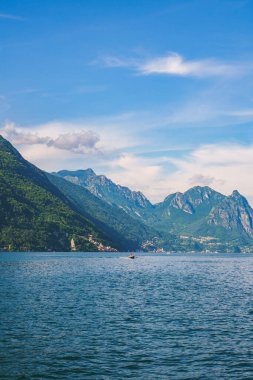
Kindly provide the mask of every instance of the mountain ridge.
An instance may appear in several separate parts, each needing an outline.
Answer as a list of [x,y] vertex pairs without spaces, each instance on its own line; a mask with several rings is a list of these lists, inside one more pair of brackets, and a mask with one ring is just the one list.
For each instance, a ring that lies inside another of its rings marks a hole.
[[[201,186],[197,185],[192,187],[184,192],[177,192],[169,195],[161,202],[153,204],[142,194],[146,201],[144,204],[138,205],[138,211],[133,205],[131,196],[130,198],[130,204],[124,204],[124,210],[129,213],[132,217],[136,218],[138,212],[138,219],[163,234],[177,234],[178,236],[185,235],[191,238],[202,240],[202,238],[214,238],[229,245],[231,240],[244,244],[248,244],[253,237],[253,211],[245,198],[236,190],[229,196],[224,195],[207,186]],[[80,171],[77,172],[82,176],[92,178],[92,182],[95,187],[97,178],[100,185],[100,190],[99,197],[110,204],[111,200],[101,189],[104,185],[108,187],[113,186],[115,195],[115,189],[122,188],[115,184],[104,176],[96,176],[95,172],[91,169]],[[61,176],[68,180],[73,181],[77,176],[75,171],[62,171],[55,174]],[[97,191],[85,179],[81,181],[81,185],[96,195]],[[241,202],[240,211],[236,210],[236,202]],[[115,198],[119,201],[114,204],[121,208],[120,198]],[[226,218],[223,216],[226,212]],[[128,192],[132,191],[128,188]]]
[[178,192],[168,195],[163,202],[152,204],[142,193],[117,184],[103,175],[98,175],[91,169],[72,171],[63,170],[53,174],[44,172],[24,159],[16,149],[0,135],[0,246],[20,250],[69,250],[73,248],[79,250],[132,250],[210,252],[250,252],[253,248],[253,210],[245,197],[235,190],[228,197],[207,186],[195,186],[183,192]]
[[131,249],[141,249],[141,246],[145,241],[159,237],[159,232],[152,229],[152,228],[133,218],[122,209],[108,203],[91,193],[90,191],[83,187],[56,175],[47,173],[49,180],[72,202],[73,202],[82,214],[95,222],[103,229],[110,231],[119,243],[118,244],[126,250]]
[[131,191],[128,187],[115,184],[112,180],[108,179],[105,175],[97,175],[91,168],[84,170],[79,170],[75,171],[63,170],[53,174],[57,175],[70,181],[71,182],[83,187],[90,191],[92,194],[104,200],[111,205],[115,204],[133,217],[141,217],[146,208],[147,209],[154,207],[149,200],[139,191]]

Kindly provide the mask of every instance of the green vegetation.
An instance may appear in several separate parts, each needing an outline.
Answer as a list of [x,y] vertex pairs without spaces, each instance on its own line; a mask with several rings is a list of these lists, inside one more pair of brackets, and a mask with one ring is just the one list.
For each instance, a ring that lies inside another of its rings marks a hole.
[[110,242],[106,235],[102,233],[89,221],[72,209],[68,201],[48,179],[43,172],[23,159],[21,155],[13,148],[11,144],[0,136],[0,248],[10,250],[28,250],[43,251],[47,250],[66,251],[70,251],[70,241],[72,237],[78,240],[78,249],[88,251],[95,249],[94,245],[90,244],[87,238],[89,233],[98,240],[106,243]]
[[[11,144],[0,136],[0,250],[47,251],[70,251],[72,241],[72,249],[85,251],[108,250],[115,248],[122,251],[133,250],[205,252],[251,252],[253,244],[253,212],[246,199],[236,191],[227,197],[207,187],[197,186],[183,193],[176,193],[169,196],[160,204],[152,205],[141,193],[116,185],[104,176],[96,176],[91,169],[74,172],[63,171],[56,175],[45,173],[25,160]],[[92,194],[90,188],[94,189]]]
[[[235,191],[229,198],[206,186],[196,186],[183,193],[170,194],[163,202],[153,205],[140,192],[134,192],[127,188],[119,186],[104,176],[97,175],[90,169],[84,170],[70,171],[62,170],[56,175],[64,178],[72,184],[68,185],[55,178],[53,182],[55,185],[58,180],[57,186],[82,212],[84,216],[93,217],[96,224],[102,223],[106,231],[112,233],[115,239],[119,238],[130,247],[132,241],[138,244],[142,241],[141,247],[146,250],[164,249],[171,251],[188,251],[225,252],[250,251],[253,243],[253,211],[244,197]],[[93,204],[87,203],[91,191],[94,196],[92,200]],[[126,213],[132,218],[126,223]],[[146,234],[142,232],[146,225]],[[126,237],[130,234],[130,240]],[[140,229],[136,228],[139,223]]]
[[79,212],[90,220],[113,239],[120,248],[122,250],[131,250],[140,249],[142,242],[161,236],[158,232],[144,224],[142,221],[138,221],[116,206],[109,204],[90,193],[87,189],[83,188],[55,175],[47,174],[49,179],[68,199]]
[[183,237],[180,244],[185,250],[202,251],[206,250],[224,252],[248,251],[253,246],[253,230],[252,226],[253,216],[253,211],[245,198],[235,191],[231,196],[225,196],[207,187],[201,187],[197,186],[183,193],[178,193],[168,196],[165,201],[157,205],[152,213],[146,220],[147,224],[152,226],[162,233],[173,233]]
[[86,189],[91,193],[108,204],[112,205],[119,208],[132,217],[140,222],[141,218],[145,218],[146,214],[152,210],[153,206],[147,198],[140,192],[133,191],[126,187],[118,185],[113,182],[104,175],[96,175],[92,169],[88,169],[84,170],[78,170],[74,171],[62,170],[54,174]]

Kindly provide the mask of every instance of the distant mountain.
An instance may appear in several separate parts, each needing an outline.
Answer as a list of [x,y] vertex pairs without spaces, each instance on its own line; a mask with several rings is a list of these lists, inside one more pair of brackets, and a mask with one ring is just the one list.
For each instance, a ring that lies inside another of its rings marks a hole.
[[[177,193],[170,195],[162,202],[156,205],[153,212],[147,220],[147,223],[161,232],[175,233],[184,238],[189,237],[194,240],[200,242],[202,247],[214,248],[219,250],[224,249],[228,249],[233,250],[233,247],[248,245],[252,246],[253,242],[253,211],[245,198],[236,191],[230,196],[226,196],[219,193],[208,187],[195,186],[184,193]],[[209,243],[213,238],[216,242]]]
[[[61,177],[88,190],[96,197],[119,209],[124,211],[134,218],[156,231],[163,243],[163,247],[174,249],[176,243],[178,249],[207,250],[211,249],[228,250],[238,249],[238,245],[252,245],[253,232],[251,224],[251,213],[253,212],[244,197],[244,202],[240,197],[235,199],[236,192],[230,197],[221,194],[207,186],[196,186],[183,193],[180,192],[167,196],[163,202],[153,205],[149,201],[142,193],[132,191],[128,188],[117,185],[105,176],[101,175],[97,176],[92,169],[72,171],[63,170],[55,174]],[[226,209],[226,218],[224,215]]]
[[[84,216],[90,220],[115,241],[120,248],[123,251],[141,249],[142,245],[149,240],[154,241],[161,239],[161,234],[145,224],[140,220],[138,221],[132,217],[121,208],[118,207],[113,204],[105,202],[101,198],[94,195],[85,188],[67,180],[58,176],[50,174],[47,175],[49,179],[68,199],[79,211]],[[88,171],[82,172],[81,172],[82,179]],[[167,238],[169,241],[169,236]]]
[[212,209],[208,217],[207,222],[210,226],[217,227],[222,227],[228,231],[236,234],[245,235],[253,239],[253,210],[249,205],[245,197],[244,197],[237,191],[233,191],[232,195],[224,198],[223,200],[214,207]]
[[127,213],[133,217],[139,219],[146,214],[145,213],[153,208],[151,203],[141,192],[131,191],[129,188],[118,185],[113,182],[104,175],[96,175],[92,169],[83,170],[71,171],[63,170],[52,174],[55,174],[75,184],[83,187],[90,191],[92,194],[106,202],[111,205],[115,205],[122,209]]
[[174,252],[251,252],[253,248],[253,211],[245,198],[236,190],[229,196],[222,195],[209,187],[196,186],[183,193],[179,192],[167,196],[164,201],[154,205],[141,193],[116,184],[104,176],[95,174],[91,169],[74,171],[63,170],[54,174],[45,173],[24,159],[10,143],[0,136],[0,249],[15,250],[54,250],[58,251],[81,250],[85,251],[108,250],[118,250],[123,251],[132,250],[159,251],[168,250]]
[[217,192],[206,186],[204,187],[196,186],[183,193],[178,192],[168,196],[160,205],[164,208],[172,209],[172,208],[184,211],[186,213],[193,214],[197,212],[202,206],[209,208],[216,204],[224,199],[224,195]]
[[156,204],[150,222],[159,229],[167,231],[170,230],[180,232],[184,232],[188,231],[192,233],[197,231],[199,227],[204,223],[212,208],[223,200],[225,196],[215,191],[208,187],[204,187],[196,186],[183,193],[178,192],[167,196],[163,202]]
[[66,251],[70,250],[71,240],[73,249],[79,249],[89,251],[98,249],[98,244],[113,244],[113,242],[93,224],[73,209],[69,201],[48,179],[45,173],[25,160],[13,146],[0,135],[0,248],[4,248],[10,250],[29,250],[42,251],[47,250]]
[[246,246],[253,246],[252,210],[245,198],[235,191],[230,197],[226,196],[206,186],[196,186],[183,193],[179,192],[167,196],[163,202],[154,205],[142,194],[116,184],[103,175],[96,175],[92,169],[86,170],[71,171],[63,170],[55,174],[70,182],[86,189],[96,197],[110,205],[123,211],[143,224],[148,226],[159,235],[159,244],[168,249],[184,250],[203,251],[216,250],[220,251],[247,250]]

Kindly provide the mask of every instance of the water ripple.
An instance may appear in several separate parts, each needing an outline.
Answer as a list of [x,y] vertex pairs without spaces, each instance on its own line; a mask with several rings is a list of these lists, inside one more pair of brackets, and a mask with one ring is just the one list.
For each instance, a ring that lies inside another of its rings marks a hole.
[[253,379],[253,301],[252,297],[253,273],[253,256],[228,256],[174,255],[166,256],[138,255],[137,260],[127,260],[123,254],[0,254],[0,296],[1,304],[0,379],[183,379]]

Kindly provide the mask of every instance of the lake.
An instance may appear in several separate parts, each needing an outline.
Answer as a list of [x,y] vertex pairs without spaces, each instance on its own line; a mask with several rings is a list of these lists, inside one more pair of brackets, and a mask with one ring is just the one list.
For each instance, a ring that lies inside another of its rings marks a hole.
[[0,363],[0,379],[181,379],[253,379],[253,255],[171,255],[137,254],[137,260],[128,259],[127,254],[79,253],[0,253],[0,293],[1,306],[0,331],[1,336]]

